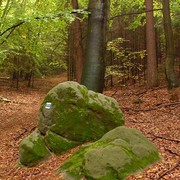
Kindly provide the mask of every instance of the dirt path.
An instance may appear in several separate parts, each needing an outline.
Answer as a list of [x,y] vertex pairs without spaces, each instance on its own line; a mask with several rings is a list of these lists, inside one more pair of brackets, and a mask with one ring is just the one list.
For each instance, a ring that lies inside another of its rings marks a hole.
[[[160,88],[153,90],[146,91],[137,87],[131,87],[124,89],[110,89],[104,92],[108,95],[113,97],[118,101],[125,115],[127,127],[133,127],[140,130],[151,140],[157,145],[162,157],[162,161],[157,164],[146,169],[143,173],[131,176],[127,178],[128,180],[135,179],[149,180],[154,179],[159,179],[178,180],[180,176],[179,171],[179,156],[180,152],[179,143],[179,136],[180,104],[178,104],[180,96],[179,92],[180,88],[173,91],[167,91],[166,88]],[[28,168],[17,168],[18,156],[19,156],[18,151],[19,144],[21,140],[32,132],[37,126],[37,117],[39,108],[42,101],[47,92],[55,85],[62,81],[66,80],[65,78],[58,77],[54,78],[37,80],[35,89],[30,89],[24,88],[17,91],[6,87],[0,88],[0,95],[12,101],[10,102],[0,101],[0,135],[1,139],[0,148],[0,180],[12,180],[16,179],[21,180],[56,180],[58,177],[55,171],[65,159],[69,157],[76,149],[71,150],[59,156],[53,156],[44,163],[39,164],[37,167]]]

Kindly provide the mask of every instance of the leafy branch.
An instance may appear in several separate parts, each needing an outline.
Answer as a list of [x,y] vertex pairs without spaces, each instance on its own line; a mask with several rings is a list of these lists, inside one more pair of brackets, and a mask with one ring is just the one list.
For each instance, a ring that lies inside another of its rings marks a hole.
[[[77,10],[73,10],[69,12],[62,12],[53,16],[49,15],[43,16],[38,16],[33,18],[33,19],[38,20],[49,19],[53,19],[62,17],[66,15],[67,14],[75,14],[77,13],[82,14],[87,13],[87,9],[79,9]],[[2,32],[1,31],[0,36],[2,36],[6,33],[8,32],[10,33],[6,36],[6,40],[9,37],[16,28],[22,25],[26,22],[27,22],[32,18],[25,18],[25,19],[18,22],[14,24],[13,25]],[[2,44],[6,41],[4,40],[1,44]]]

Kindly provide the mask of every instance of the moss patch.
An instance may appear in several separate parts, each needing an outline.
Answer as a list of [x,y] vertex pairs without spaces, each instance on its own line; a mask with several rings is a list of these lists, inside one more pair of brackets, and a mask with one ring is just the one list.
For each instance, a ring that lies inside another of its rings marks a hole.
[[[67,82],[61,83],[54,87],[47,95],[41,105],[39,114],[38,119],[38,131],[35,132],[23,141],[20,146],[20,160],[23,165],[28,166],[33,164],[49,155],[49,151],[47,149],[48,148],[54,153],[58,154],[71,148],[79,144],[86,142],[93,141],[97,140],[110,130],[118,126],[124,125],[124,120],[123,115],[116,100],[110,97],[97,93],[88,90],[85,86],[81,85],[76,82],[69,81]],[[37,136],[39,140],[32,140],[32,136]],[[38,147],[42,153],[38,154]],[[45,143],[48,146],[46,148]]]
[[159,160],[159,155],[156,146],[151,142],[141,133],[135,129],[131,129],[124,127],[119,127],[113,130],[112,130],[106,134],[99,140],[81,149],[73,155],[60,167],[59,171],[63,177],[64,176],[66,180],[70,177],[73,179],[80,179],[83,177],[90,180],[91,179],[103,180],[110,179],[112,180],[123,179],[130,174],[142,169],[151,164]]
[[65,138],[61,137],[61,136],[54,133],[50,131],[49,130],[46,134],[45,139],[46,144],[50,150],[56,154],[58,154],[62,153],[62,152],[74,147],[78,145],[79,144],[78,142],[70,141]]
[[[39,124],[38,126],[41,133],[45,135],[48,130],[49,130],[71,141],[77,141],[83,143],[83,142],[92,141],[96,140],[102,137],[105,133],[114,128],[118,126],[124,125],[124,120],[123,115],[121,111],[117,102],[112,98],[92,91],[88,91],[86,87],[79,84],[75,82],[68,81],[68,82],[61,83],[55,87],[48,93],[43,102],[41,106],[38,120]],[[46,108],[47,103],[51,103],[51,108]]]

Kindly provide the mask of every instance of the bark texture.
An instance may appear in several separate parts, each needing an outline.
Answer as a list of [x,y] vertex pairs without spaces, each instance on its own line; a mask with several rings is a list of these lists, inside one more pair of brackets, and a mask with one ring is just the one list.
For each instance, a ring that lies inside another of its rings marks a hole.
[[90,11],[88,22],[88,32],[87,37],[86,52],[81,83],[87,87],[87,88],[96,92],[102,92],[104,87],[105,62],[105,43],[106,29],[107,15],[109,4],[109,0],[89,0],[88,10]]
[[169,0],[163,0],[163,12],[164,24],[164,28],[166,43],[166,61],[165,66],[166,70],[166,74],[168,81],[168,86],[170,89],[174,87],[178,87],[180,84],[178,79],[175,73],[174,67],[175,55],[174,41],[173,34],[171,19],[170,14],[170,7]]
[[153,10],[153,0],[145,0],[146,12],[146,40],[147,58],[147,85],[149,88],[157,86],[157,63],[156,48],[155,31],[154,23]]
[[[79,19],[78,18],[73,22],[72,27],[72,42],[71,42],[73,45],[72,54],[73,52],[73,62],[75,70],[75,78],[77,82],[80,82],[82,73],[83,65],[83,51],[82,36],[82,32],[81,23]],[[71,0],[72,8],[75,9],[79,9],[78,1],[76,0]],[[78,13],[77,15],[76,13],[76,17],[79,17]]]

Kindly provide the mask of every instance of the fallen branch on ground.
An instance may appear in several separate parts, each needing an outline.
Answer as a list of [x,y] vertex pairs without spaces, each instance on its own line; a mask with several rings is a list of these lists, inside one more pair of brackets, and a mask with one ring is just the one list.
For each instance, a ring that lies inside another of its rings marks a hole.
[[29,130],[26,128],[22,128],[25,130],[17,136],[13,138],[16,142],[18,140],[27,132],[28,132],[32,133],[36,128],[37,127],[33,127]]
[[165,140],[174,142],[179,143],[180,141],[180,140],[167,138],[162,136],[156,135],[151,133],[147,133],[153,136],[154,137],[156,137],[152,140],[159,139],[164,139]]
[[179,157],[179,154],[169,149],[166,149],[165,147],[165,151],[169,151],[168,152]]
[[28,130],[26,128],[22,128],[25,130],[17,136],[13,138],[15,141],[19,140]]
[[0,96],[0,101],[6,102],[10,102],[12,101],[4,97]]
[[137,112],[141,111],[145,112],[155,110],[159,108],[171,106],[180,104],[180,101],[178,101],[176,102],[164,104],[160,104],[159,106],[159,104],[154,107],[147,109],[139,109],[125,108],[121,108],[125,111],[133,111]]
[[158,86],[160,87],[155,87],[151,89],[149,89],[141,90],[134,95],[139,96],[141,96],[139,97],[144,96],[142,95],[148,92],[154,91],[160,89],[166,88],[168,86]]
[[179,166],[180,162],[178,161],[175,166],[174,166],[168,170],[166,171],[161,175],[157,178],[157,180],[161,180],[164,176],[168,175],[170,172],[174,170]]

